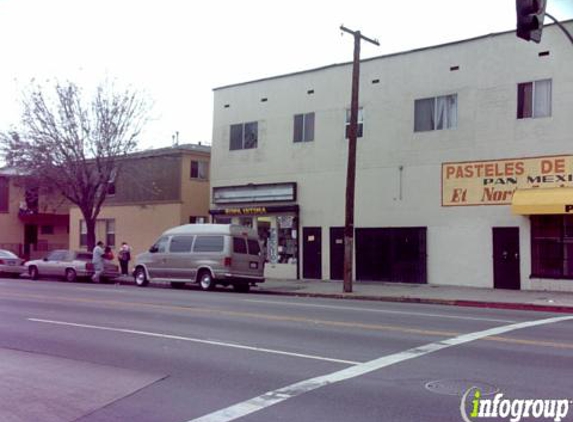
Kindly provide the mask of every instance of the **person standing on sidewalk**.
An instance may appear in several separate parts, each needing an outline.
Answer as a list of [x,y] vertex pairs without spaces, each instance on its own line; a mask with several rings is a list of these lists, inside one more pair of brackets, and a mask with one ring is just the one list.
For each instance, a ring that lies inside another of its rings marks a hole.
[[95,283],[100,283],[100,278],[104,270],[104,254],[105,252],[103,246],[103,242],[98,241],[93,251],[92,259],[92,263],[94,267],[94,273],[91,280]]
[[118,258],[120,265],[121,271],[121,275],[129,275],[128,272],[129,262],[131,258],[131,249],[127,243],[123,242],[121,247],[118,253]]

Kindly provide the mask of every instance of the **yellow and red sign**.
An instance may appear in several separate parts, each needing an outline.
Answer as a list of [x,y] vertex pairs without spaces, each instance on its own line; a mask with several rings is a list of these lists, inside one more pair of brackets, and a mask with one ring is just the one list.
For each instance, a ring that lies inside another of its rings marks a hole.
[[573,155],[563,155],[555,156],[487,161],[448,163],[442,163],[442,206],[493,205],[503,205],[511,204],[513,193],[516,189],[573,187]]

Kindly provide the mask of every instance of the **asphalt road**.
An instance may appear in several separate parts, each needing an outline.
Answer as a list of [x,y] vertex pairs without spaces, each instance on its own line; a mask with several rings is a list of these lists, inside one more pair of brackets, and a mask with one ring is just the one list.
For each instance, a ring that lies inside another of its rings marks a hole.
[[[136,422],[247,421],[347,422],[398,421],[462,421],[462,412],[472,421],[510,420],[510,416],[494,418],[471,417],[476,386],[480,390],[482,400],[505,399],[564,399],[555,412],[568,412],[562,419],[573,421],[573,317],[561,314],[412,304],[300,298],[189,289],[182,290],[42,281],[0,279],[0,420],[4,422],[101,421]],[[522,421],[536,419],[522,415]]]

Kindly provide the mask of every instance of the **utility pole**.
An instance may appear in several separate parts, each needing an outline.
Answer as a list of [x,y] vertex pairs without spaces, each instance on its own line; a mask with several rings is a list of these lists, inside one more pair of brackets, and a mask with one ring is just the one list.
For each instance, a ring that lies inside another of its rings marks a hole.
[[354,36],[354,55],[352,77],[351,109],[348,145],[348,154],[345,215],[344,244],[344,275],[343,290],[346,294],[352,292],[353,258],[354,220],[355,185],[356,171],[356,149],[358,122],[359,98],[360,52],[361,39],[367,41],[378,46],[380,45],[377,40],[368,38],[362,35],[360,31],[353,31],[341,25],[340,29]]

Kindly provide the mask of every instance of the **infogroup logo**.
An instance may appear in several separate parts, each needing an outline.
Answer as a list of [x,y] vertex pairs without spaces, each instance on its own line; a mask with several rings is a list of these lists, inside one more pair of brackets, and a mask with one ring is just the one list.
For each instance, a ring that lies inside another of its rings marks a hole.
[[555,422],[560,422],[566,417],[573,402],[571,399],[506,399],[502,393],[497,394],[491,399],[482,398],[481,390],[476,387],[472,387],[465,392],[462,398],[460,408],[461,415],[464,422],[474,422],[488,418],[500,418],[505,419],[509,418],[509,422],[519,422],[523,419],[537,419],[552,420]]

